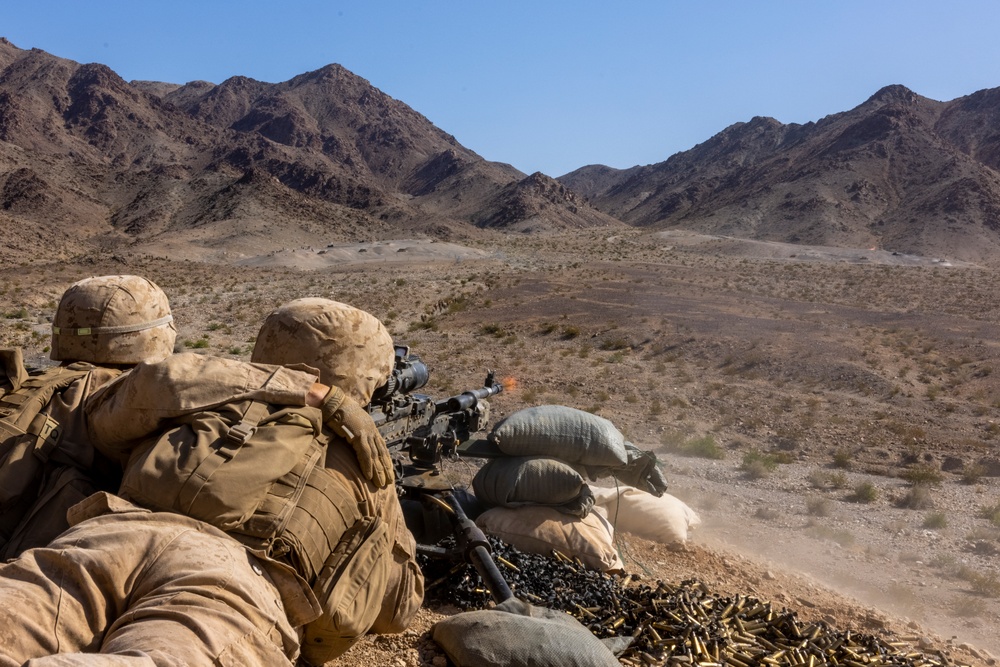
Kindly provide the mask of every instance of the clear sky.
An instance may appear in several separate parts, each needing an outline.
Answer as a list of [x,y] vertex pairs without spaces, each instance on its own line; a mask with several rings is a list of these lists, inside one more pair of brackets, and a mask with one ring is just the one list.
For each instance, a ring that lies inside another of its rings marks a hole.
[[884,85],[901,84],[931,99],[950,100],[986,88],[1000,87],[1000,3],[996,0],[599,0],[354,0],[241,0],[7,0],[0,9],[0,34],[22,49],[37,48],[76,61],[105,63],[127,80],[142,79],[181,83],[199,79],[218,83],[235,74],[276,83],[337,62],[393,97],[404,102],[486,159],[510,163],[522,171],[558,176],[590,163],[622,168],[658,162],[705,140],[733,123],[767,115],[785,123],[803,123],[855,107]]

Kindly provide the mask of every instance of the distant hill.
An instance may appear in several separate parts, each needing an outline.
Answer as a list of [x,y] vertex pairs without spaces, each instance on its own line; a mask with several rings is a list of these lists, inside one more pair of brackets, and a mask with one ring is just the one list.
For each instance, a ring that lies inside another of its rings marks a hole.
[[985,90],[947,103],[926,99],[901,86],[887,86],[858,107],[802,126],[759,117],[730,127],[704,142],[661,163],[622,170],[590,165],[555,179],[540,173],[526,175],[507,164],[486,161],[417,112],[336,64],[274,84],[237,76],[220,83],[127,82],[102,64],[81,64],[35,49],[23,50],[0,37],[0,260],[56,259],[91,253],[132,252],[226,261],[286,248],[415,236],[457,240],[504,231],[531,232],[599,227],[679,228],[758,240],[882,249],[981,262],[996,262],[1000,251],[1000,89]]
[[593,209],[559,183],[538,173],[529,177],[508,165],[486,161],[403,103],[393,99],[336,64],[273,85],[238,76],[216,85],[201,80],[183,85],[158,82],[126,82],[104,65],[76,63],[36,49],[23,50],[0,38],[0,259],[15,261],[43,254],[52,259],[86,253],[171,247],[179,255],[199,255],[204,248],[236,256],[275,247],[427,234],[442,238],[477,235],[481,227],[551,229],[622,224]]
[[764,240],[838,246],[871,247],[932,256],[940,255],[975,261],[995,261],[1000,255],[1000,89],[985,90],[947,103],[929,100],[899,85],[883,88],[857,108],[802,125],[782,123],[767,117],[733,125],[708,140],[661,163],[623,170],[588,165],[558,179],[598,209],[631,225],[656,229],[679,228]]

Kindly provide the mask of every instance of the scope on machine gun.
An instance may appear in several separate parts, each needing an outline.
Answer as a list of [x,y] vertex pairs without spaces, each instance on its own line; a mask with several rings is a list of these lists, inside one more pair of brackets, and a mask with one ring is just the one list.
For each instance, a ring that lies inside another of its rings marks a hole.
[[483,388],[472,390],[438,401],[425,394],[414,393],[429,382],[429,370],[416,354],[410,353],[408,346],[396,345],[394,370],[388,381],[374,392],[368,411],[386,442],[390,452],[408,454],[410,466],[421,472],[434,469],[441,459],[454,456],[458,446],[467,441],[478,431],[485,429],[489,419],[489,404],[485,399],[502,391],[502,385],[496,382],[494,372],[489,370]]

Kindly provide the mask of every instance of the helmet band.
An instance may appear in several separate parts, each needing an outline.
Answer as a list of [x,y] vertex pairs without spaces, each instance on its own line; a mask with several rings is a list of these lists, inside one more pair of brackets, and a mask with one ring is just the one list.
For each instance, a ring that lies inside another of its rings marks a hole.
[[172,315],[167,315],[152,321],[128,325],[101,327],[68,328],[53,326],[51,331],[55,335],[78,335],[82,336],[91,335],[131,333],[155,328],[169,323],[173,321]]

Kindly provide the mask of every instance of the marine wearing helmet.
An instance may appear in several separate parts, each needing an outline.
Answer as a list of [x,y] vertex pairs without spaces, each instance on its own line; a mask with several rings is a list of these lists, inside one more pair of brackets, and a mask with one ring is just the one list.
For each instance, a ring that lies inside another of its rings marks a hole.
[[143,277],[131,275],[114,275],[88,278],[71,285],[62,296],[54,317],[52,329],[51,359],[64,362],[83,361],[101,365],[132,365],[145,361],[157,361],[167,357],[173,352],[176,330],[166,295],[155,283]]

